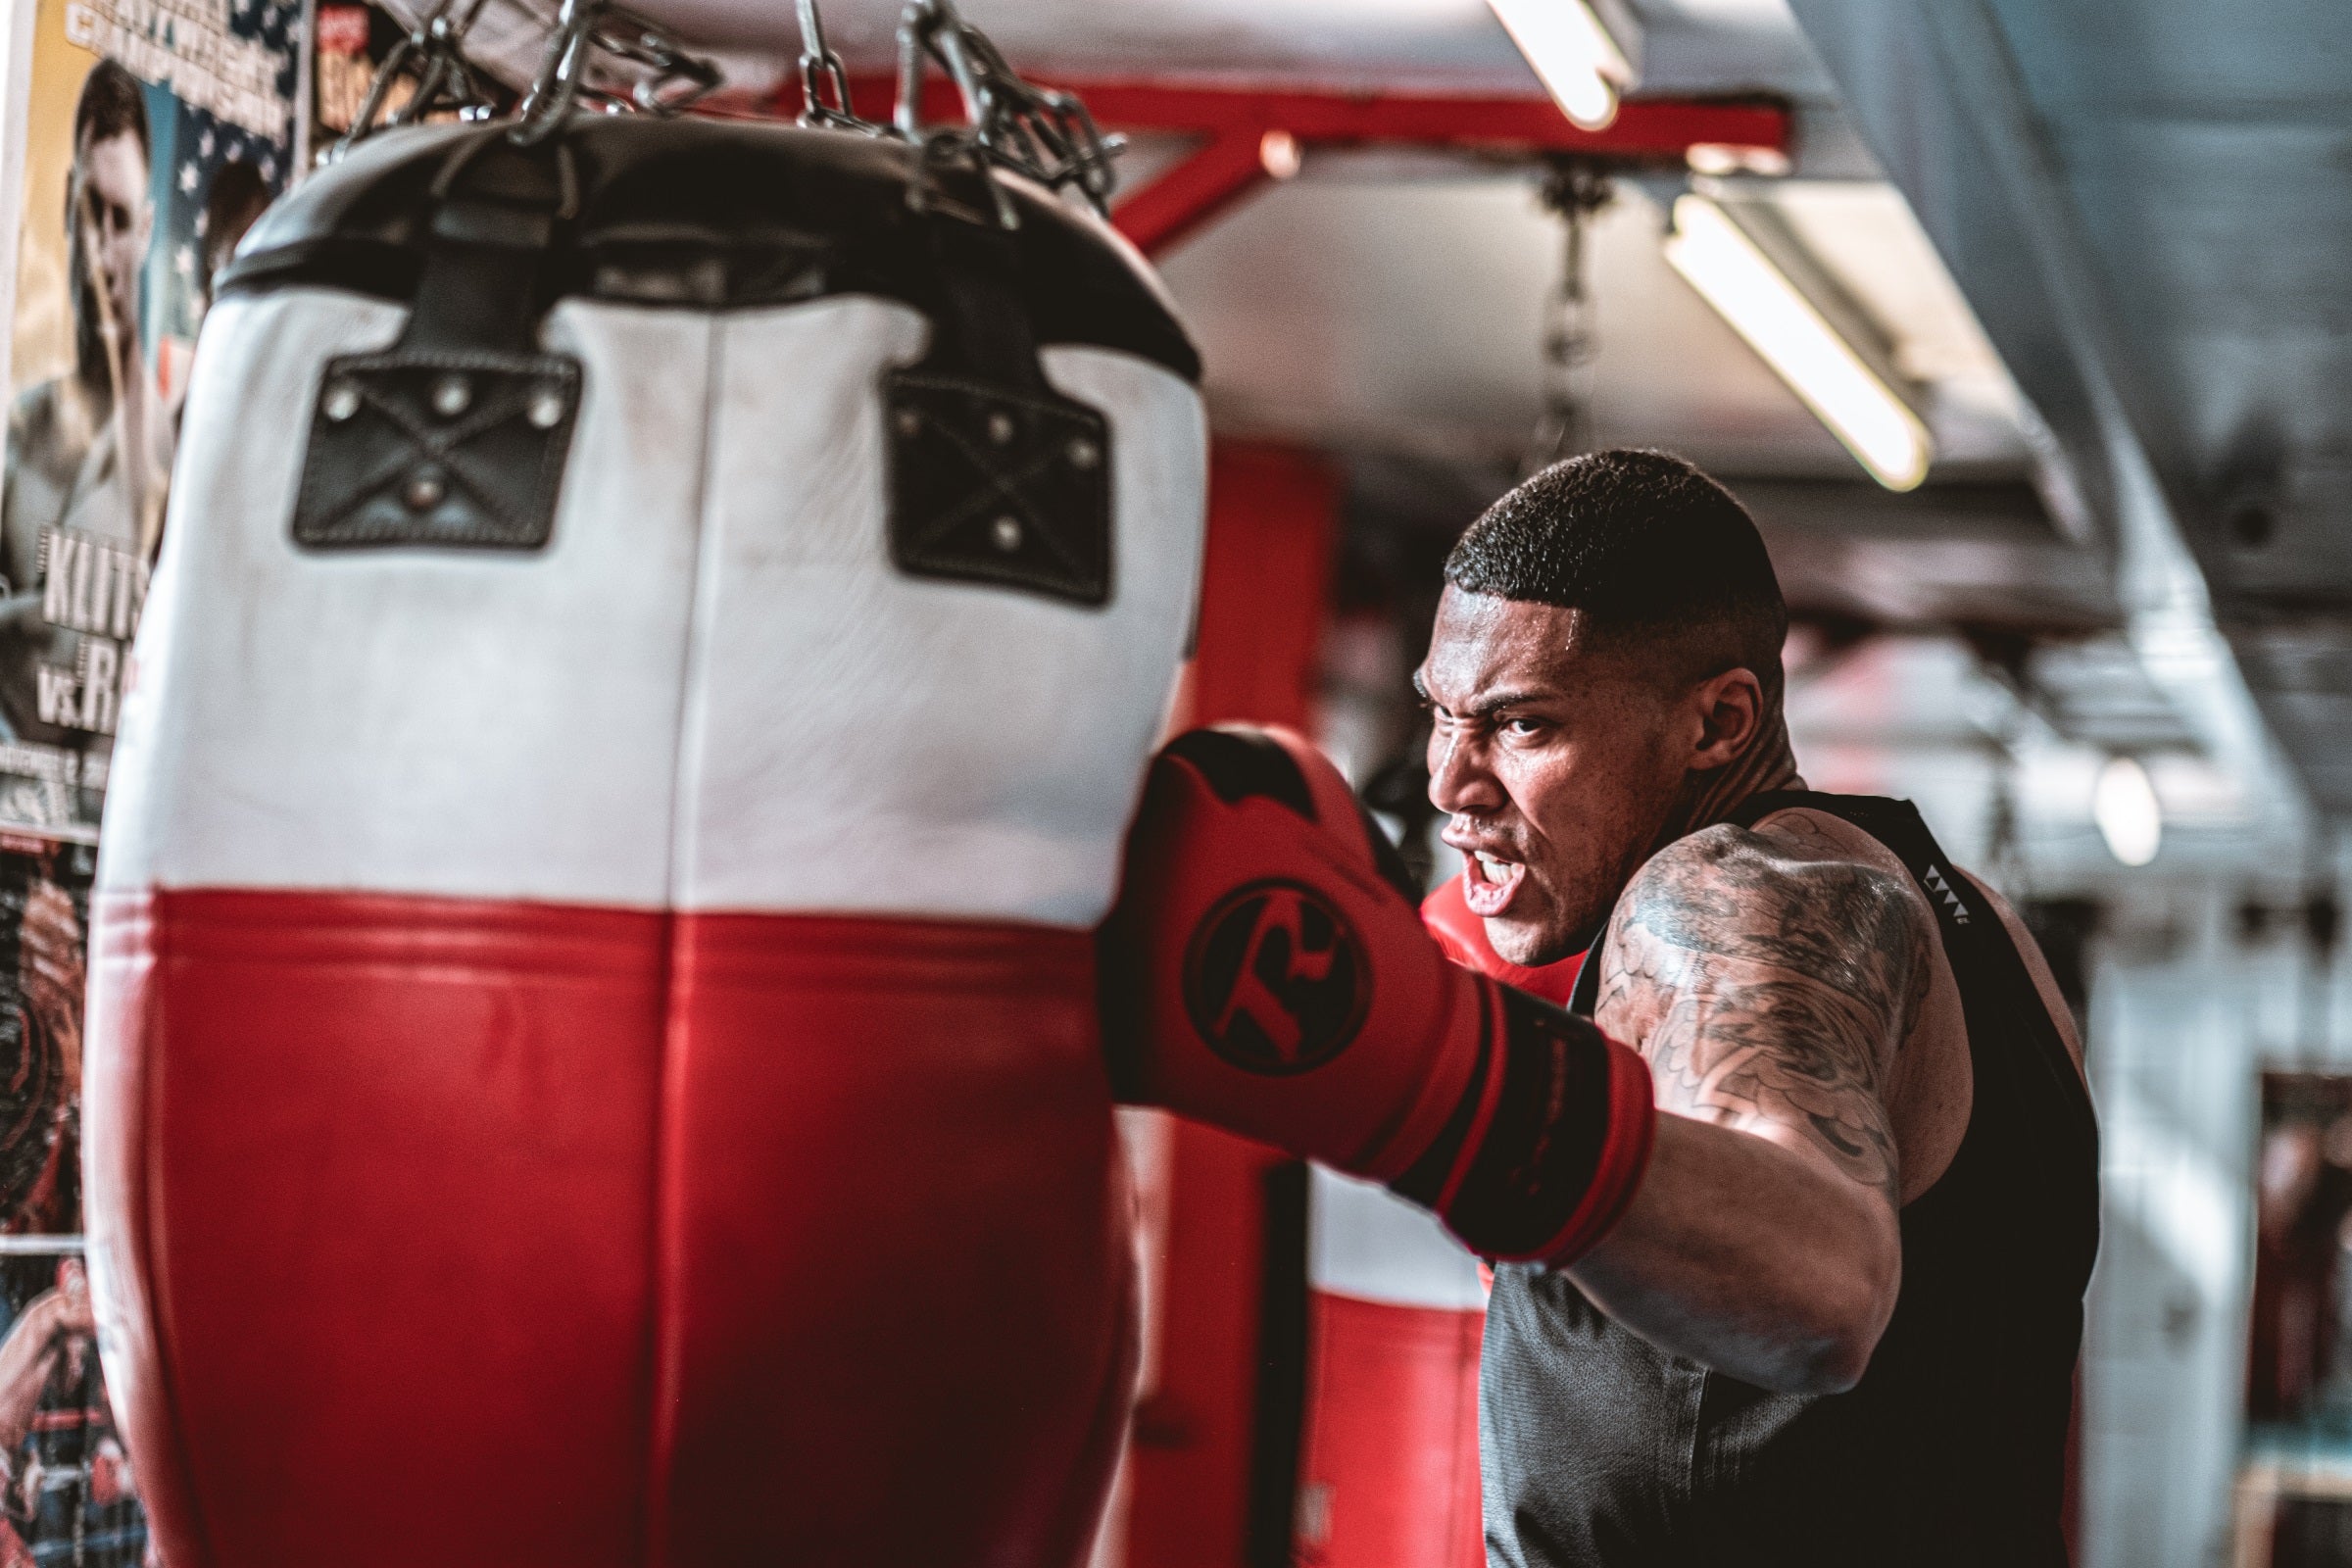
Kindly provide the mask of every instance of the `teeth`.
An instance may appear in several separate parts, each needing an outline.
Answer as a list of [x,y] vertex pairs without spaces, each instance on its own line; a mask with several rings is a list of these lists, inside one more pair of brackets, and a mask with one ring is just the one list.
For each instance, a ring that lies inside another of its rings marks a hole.
[[1495,857],[1485,852],[1476,852],[1476,857],[1483,866],[1490,871],[1496,871],[1501,869],[1506,863]]

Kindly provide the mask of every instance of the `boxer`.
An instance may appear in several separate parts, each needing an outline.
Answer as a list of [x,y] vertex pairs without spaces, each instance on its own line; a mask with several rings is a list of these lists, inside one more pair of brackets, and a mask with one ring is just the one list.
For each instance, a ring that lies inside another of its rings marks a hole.
[[[1492,974],[1542,971],[1587,950],[1570,1010],[1646,1063],[1655,1126],[1574,1080],[1506,1079],[1504,1098],[1548,1089],[1549,1102],[1516,1107],[1522,1126],[1606,1122],[1600,1170],[1631,1188],[1570,1246],[1512,1259],[1435,1199],[1464,1240],[1497,1261],[1482,1364],[1482,1465],[1489,1560],[1501,1568],[1677,1563],[1932,1564],[2060,1563],[2065,1432],[2097,1220],[2095,1131],[2073,1032],[2047,968],[2008,906],[1946,858],[1907,804],[1805,792],[1782,717],[1785,607],[1762,540],[1736,499],[1690,465],[1660,453],[1605,452],[1553,466],[1499,501],[1457,544],[1418,686],[1433,715],[1429,789],[1467,863],[1457,895],[1484,943],[1455,927],[1445,946]],[[1226,902],[1194,892],[1197,946],[1252,878],[1298,881],[1364,930],[1368,1019],[1344,1050],[1378,1059],[1380,1096],[1334,1077],[1319,1100],[1297,1096],[1298,1057],[1241,1062],[1231,1081],[1208,1084],[1193,1070],[1217,1052],[1216,1018],[1129,1017],[1110,1032],[1146,1057],[1145,1092],[1360,1173],[1388,1177],[1395,1152],[1342,1131],[1410,1126],[1461,1072],[1446,1049],[1397,1043],[1425,1027],[1421,955],[1362,907],[1360,858],[1316,844],[1330,871],[1231,824],[1194,821],[1192,864],[1225,862]],[[1148,795],[1126,901],[1168,897],[1154,871],[1166,802]],[[1297,979],[1336,949],[1302,925],[1282,977]],[[1150,915],[1122,909],[1114,939],[1151,927]],[[1298,985],[1293,1012],[1311,1024],[1318,993]],[[1344,839],[1336,808],[1317,833]]]

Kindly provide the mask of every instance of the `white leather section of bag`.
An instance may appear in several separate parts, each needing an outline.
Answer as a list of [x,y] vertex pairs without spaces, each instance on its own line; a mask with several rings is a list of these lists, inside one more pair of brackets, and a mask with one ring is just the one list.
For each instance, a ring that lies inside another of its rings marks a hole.
[[724,324],[680,818],[678,903],[681,907],[1009,918],[1084,928],[1100,921],[1113,898],[1125,826],[1166,709],[1197,595],[1206,462],[1205,423],[1193,386],[1135,356],[1090,348],[1049,347],[1041,357],[1055,386],[1109,419],[1113,490],[1112,601],[1097,609],[1000,586],[910,577],[889,560],[881,376],[923,354],[929,323],[905,305],[854,297],[729,317]]
[[1454,1310],[1484,1311],[1487,1299],[1475,1258],[1431,1214],[1379,1186],[1314,1166],[1310,1191],[1308,1279],[1312,1290],[1389,1304]]
[[1155,366],[1112,351],[1056,346],[1043,356],[1054,381],[1110,418],[1115,509],[1112,604],[1093,610],[1007,589],[906,578],[887,559],[880,376],[921,355],[929,324],[904,305],[854,297],[724,317],[568,302],[550,316],[546,342],[583,360],[584,398],[551,542],[543,552],[298,549],[289,526],[324,361],[389,343],[402,312],[339,292],[306,289],[221,302],[197,356],[165,546],[133,656],[101,851],[101,885],[356,890],[654,907],[933,915],[1091,926],[1108,908],[1123,836],[1194,612],[1203,510],[1206,432],[1196,389]]
[[137,639],[101,841],[101,886],[364,890],[660,907],[666,896],[683,661],[695,567],[712,319],[693,314],[567,303],[551,314],[544,341],[583,361],[584,392],[551,543],[543,552],[298,549],[289,530],[325,361],[388,344],[405,313],[338,291],[304,289],[221,301],[207,321],[192,377],[163,553]]

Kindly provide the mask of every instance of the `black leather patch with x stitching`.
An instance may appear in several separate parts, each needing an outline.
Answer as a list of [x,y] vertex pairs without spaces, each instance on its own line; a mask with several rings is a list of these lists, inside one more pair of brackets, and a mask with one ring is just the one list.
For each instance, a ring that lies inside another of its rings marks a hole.
[[1094,608],[1108,603],[1111,587],[1111,513],[1109,429],[1101,412],[1044,389],[1017,392],[996,382],[918,368],[894,370],[885,377],[884,400],[890,460],[890,547],[894,564],[912,576],[998,584]]
[[439,352],[394,349],[385,353],[336,358],[327,364],[315,411],[293,526],[295,542],[316,549],[429,547],[530,551],[547,545],[581,395],[581,366],[571,357],[489,351]]

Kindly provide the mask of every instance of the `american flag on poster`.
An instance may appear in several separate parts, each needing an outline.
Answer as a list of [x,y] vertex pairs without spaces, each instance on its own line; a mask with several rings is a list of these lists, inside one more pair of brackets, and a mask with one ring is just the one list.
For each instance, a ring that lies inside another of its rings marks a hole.
[[65,18],[68,42],[113,59],[146,82],[165,88],[183,103],[260,135],[282,135],[291,110],[292,84],[280,68],[289,61],[298,7],[262,0],[70,0]]
[[[241,62],[237,96],[221,103],[178,91],[188,73],[157,85],[168,88],[174,107],[170,117],[156,116],[156,168],[169,184],[158,193],[158,239],[149,279],[148,327],[154,341],[191,343],[210,301],[212,275],[268,200],[284,188],[290,172],[292,118],[302,10],[299,0],[174,0],[174,5],[211,12],[221,55]],[[154,0],[105,0],[119,10],[152,4]],[[265,107],[254,83],[265,69],[269,74]]]

